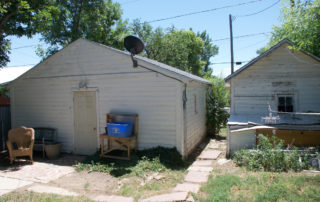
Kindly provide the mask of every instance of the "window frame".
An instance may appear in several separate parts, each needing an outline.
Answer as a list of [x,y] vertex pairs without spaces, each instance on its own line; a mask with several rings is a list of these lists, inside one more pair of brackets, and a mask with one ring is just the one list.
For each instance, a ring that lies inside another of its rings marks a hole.
[[[283,112],[287,113],[294,112],[296,107],[295,104],[296,106],[295,100],[295,96],[292,94],[278,94],[277,97],[277,110],[279,113],[283,113]],[[290,105],[286,104],[288,103],[287,100],[289,97],[291,100],[291,104],[292,110],[288,110],[290,106]],[[280,98],[284,98],[284,106],[280,106]],[[279,110],[280,107],[283,107],[284,110],[282,111]]]

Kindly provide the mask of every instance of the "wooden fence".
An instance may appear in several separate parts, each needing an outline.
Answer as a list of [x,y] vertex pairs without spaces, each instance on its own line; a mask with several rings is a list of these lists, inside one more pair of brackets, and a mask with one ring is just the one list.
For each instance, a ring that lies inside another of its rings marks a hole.
[[6,142],[8,132],[11,128],[11,121],[10,106],[0,106],[0,151],[4,150],[5,148],[5,140]]

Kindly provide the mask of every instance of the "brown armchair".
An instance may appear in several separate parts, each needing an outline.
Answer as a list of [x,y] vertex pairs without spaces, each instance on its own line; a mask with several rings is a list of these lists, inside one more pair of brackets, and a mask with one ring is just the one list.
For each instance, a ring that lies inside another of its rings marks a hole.
[[17,128],[9,130],[8,134],[8,138],[7,145],[9,153],[10,159],[10,164],[12,164],[14,159],[15,160],[17,156],[30,156],[30,160],[33,164],[33,156],[34,136],[34,129],[32,128],[27,128],[23,126]]

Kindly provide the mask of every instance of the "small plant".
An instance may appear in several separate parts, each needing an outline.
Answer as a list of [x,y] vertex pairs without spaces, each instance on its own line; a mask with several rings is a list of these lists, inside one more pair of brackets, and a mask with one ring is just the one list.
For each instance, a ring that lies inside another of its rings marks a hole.
[[257,150],[240,150],[234,154],[233,159],[237,165],[246,167],[247,169],[256,171],[261,170],[275,172],[286,172],[290,170],[296,171],[300,171],[303,169],[309,169],[309,163],[310,154],[306,153],[299,153],[296,147],[289,151],[284,151],[283,148],[284,148],[283,141],[274,136],[269,137],[269,138],[259,134],[258,139]]
[[87,190],[89,186],[89,183],[88,182],[84,184],[84,188]]

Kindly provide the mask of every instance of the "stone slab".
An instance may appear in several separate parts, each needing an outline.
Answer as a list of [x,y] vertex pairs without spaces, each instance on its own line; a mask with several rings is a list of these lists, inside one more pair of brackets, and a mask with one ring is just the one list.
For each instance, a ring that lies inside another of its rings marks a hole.
[[230,160],[223,158],[224,159],[220,159],[217,161],[219,165],[222,165],[231,161],[232,160]]
[[186,201],[189,202],[195,202],[195,201],[192,195],[190,195],[187,199]]
[[213,161],[211,160],[197,160],[191,165],[194,166],[212,166]]
[[158,195],[153,196],[142,200],[141,202],[157,202],[174,201],[185,201],[187,199],[188,193],[189,192],[173,192],[173,193]]
[[209,174],[209,172],[205,172],[193,171],[189,171],[187,175],[185,176],[185,180],[186,182],[197,183],[203,183],[207,182]]
[[94,196],[93,200],[98,201],[115,202],[134,202],[134,198],[132,197],[127,197],[112,195],[99,195],[95,197]]
[[0,176],[18,179],[28,181],[36,182],[47,183],[53,180],[55,180],[63,176],[71,173],[74,172],[74,168],[71,167],[73,166],[64,166],[56,165],[48,163],[40,162],[34,162],[33,164],[21,166],[22,167],[14,167],[15,165],[6,169],[2,170],[0,170]]
[[34,185],[30,187],[29,186],[28,191],[38,192],[36,193],[43,193],[54,194],[68,196],[76,196],[80,195],[74,192],[69,191],[65,189],[58,187],[43,185]]
[[206,150],[204,151],[200,154],[199,159],[206,160],[216,160],[222,152],[217,150]]
[[32,181],[28,181],[16,179],[4,177],[0,177],[0,196],[6,194],[19,188],[25,186],[29,185],[33,183]]
[[190,171],[194,171],[205,172],[210,172],[214,169],[211,167],[207,167],[195,166],[191,166],[187,169]]
[[184,184],[179,184],[172,190],[175,191],[183,191],[197,193],[199,191],[200,187],[200,185],[198,184],[186,183],[182,183]]

